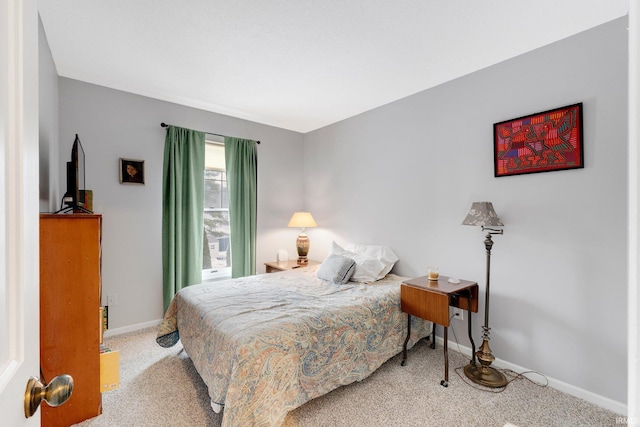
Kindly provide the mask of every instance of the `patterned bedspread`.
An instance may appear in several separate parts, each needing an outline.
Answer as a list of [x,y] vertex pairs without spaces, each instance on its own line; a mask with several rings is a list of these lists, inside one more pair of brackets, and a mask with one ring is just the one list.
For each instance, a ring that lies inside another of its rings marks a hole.
[[[175,344],[179,339],[207,387],[212,402],[224,405],[222,426],[276,426],[282,424],[287,412],[340,386],[364,379],[390,358],[401,351],[406,334],[407,316],[400,309],[400,277],[392,274],[373,284],[349,283],[345,285],[336,285],[317,279],[315,266],[286,272],[266,274],[188,287],[178,293],[167,311],[157,339],[160,345],[167,347]],[[410,346],[430,332],[430,323],[412,317]]]

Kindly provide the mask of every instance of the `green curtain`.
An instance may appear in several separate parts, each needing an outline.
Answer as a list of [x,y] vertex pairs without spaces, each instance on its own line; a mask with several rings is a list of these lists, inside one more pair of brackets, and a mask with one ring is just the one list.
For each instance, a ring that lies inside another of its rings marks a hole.
[[168,125],[166,133],[163,170],[162,235],[163,275],[163,299],[165,312],[175,294],[181,289],[190,285],[201,283],[202,274],[204,189],[205,147],[205,140],[203,132]]
[[230,228],[231,240],[231,269],[233,278],[246,276],[255,274],[256,270],[255,260],[256,242],[257,194],[257,153],[255,141],[229,137],[225,137],[225,157],[229,203]]

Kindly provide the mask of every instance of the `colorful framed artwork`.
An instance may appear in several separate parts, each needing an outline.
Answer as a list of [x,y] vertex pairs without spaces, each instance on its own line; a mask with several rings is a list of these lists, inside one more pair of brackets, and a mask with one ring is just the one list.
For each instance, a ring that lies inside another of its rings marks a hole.
[[580,168],[584,168],[583,137],[582,103],[571,105],[526,116],[501,122],[494,124],[494,167],[495,177]]
[[144,160],[139,160],[119,158],[119,175],[121,184],[140,184],[144,185]]

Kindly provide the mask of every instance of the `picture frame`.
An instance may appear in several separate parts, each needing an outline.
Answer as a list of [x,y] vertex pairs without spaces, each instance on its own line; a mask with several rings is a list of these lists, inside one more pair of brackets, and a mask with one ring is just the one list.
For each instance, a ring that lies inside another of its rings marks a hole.
[[494,176],[498,177],[572,169],[584,168],[583,131],[582,102],[496,123],[493,125],[494,135]]
[[136,184],[143,185],[145,184],[144,173],[144,160],[130,159],[123,158],[119,158],[119,179],[121,184]]

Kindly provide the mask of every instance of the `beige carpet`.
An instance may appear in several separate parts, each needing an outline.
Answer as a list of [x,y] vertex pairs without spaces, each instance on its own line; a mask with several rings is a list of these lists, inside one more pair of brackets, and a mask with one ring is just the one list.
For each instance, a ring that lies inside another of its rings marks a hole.
[[[410,351],[407,366],[400,367],[401,355],[394,357],[369,377],[361,382],[340,388],[324,396],[311,401],[289,413],[284,423],[285,427],[348,426],[503,426],[508,423],[521,427],[534,426],[617,426],[616,419],[619,415],[548,387],[542,387],[524,379],[516,379],[501,394],[473,388],[454,369],[467,363],[466,357],[450,349],[450,379],[448,389],[439,385],[443,375],[443,354],[441,346],[430,350],[428,341],[422,340]],[[120,351],[121,388],[103,394],[103,415],[77,424],[82,427],[155,426],[220,426],[222,415],[214,413],[210,408],[206,388],[188,357],[179,344],[169,349],[160,348],[155,342],[155,328],[109,338],[105,341],[109,346]]]

